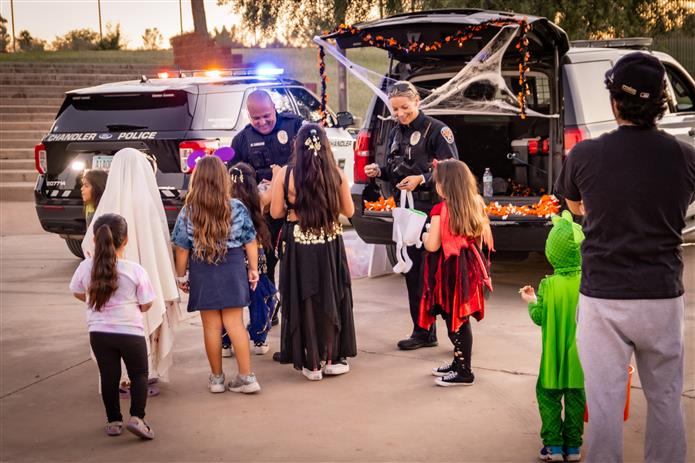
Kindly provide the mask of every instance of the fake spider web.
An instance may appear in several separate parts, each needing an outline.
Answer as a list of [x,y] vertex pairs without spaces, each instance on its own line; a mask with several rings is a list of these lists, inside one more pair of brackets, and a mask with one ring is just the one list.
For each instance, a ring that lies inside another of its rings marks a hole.
[[[436,88],[428,89],[418,85],[419,80],[413,82],[421,96],[421,110],[429,115],[451,114],[520,115],[518,97],[508,86],[501,72],[503,56],[517,34],[519,25],[504,25],[495,36],[455,75]],[[389,87],[395,84],[397,80],[354,63],[341,54],[335,46],[319,37],[315,37],[314,42],[321,46],[353,75],[368,87],[376,96],[382,100],[393,116],[387,93]],[[524,114],[528,117],[539,117],[543,118],[554,117],[527,108]]]

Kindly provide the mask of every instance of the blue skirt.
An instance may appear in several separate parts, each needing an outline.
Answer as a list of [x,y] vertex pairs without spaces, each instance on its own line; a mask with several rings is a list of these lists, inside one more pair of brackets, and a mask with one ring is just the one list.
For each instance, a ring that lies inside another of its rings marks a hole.
[[216,264],[209,264],[194,258],[192,252],[189,261],[189,283],[190,289],[187,310],[190,312],[202,310],[215,310],[244,307],[250,304],[249,285],[244,251],[242,247],[228,248],[225,258]]

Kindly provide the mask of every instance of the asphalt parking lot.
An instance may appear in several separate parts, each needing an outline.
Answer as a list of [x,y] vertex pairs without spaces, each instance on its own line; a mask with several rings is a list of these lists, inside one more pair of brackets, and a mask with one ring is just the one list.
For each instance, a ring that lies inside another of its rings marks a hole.
[[[485,320],[474,325],[473,365],[477,384],[467,388],[436,388],[430,369],[450,357],[451,349],[443,322],[439,321],[439,347],[407,352],[396,350],[395,342],[409,332],[405,284],[398,275],[353,280],[359,355],[351,361],[351,373],[311,384],[290,366],[272,362],[270,354],[251,358],[263,391],[251,397],[227,392],[216,396],[207,392],[207,368],[199,319],[191,316],[177,331],[172,381],[161,386],[162,394],[148,401],[148,418],[157,434],[153,442],[142,442],[128,433],[113,439],[103,434],[104,413],[97,387],[97,366],[90,360],[83,306],[68,293],[68,281],[78,263],[59,237],[41,231],[30,203],[0,203],[0,250],[2,257],[0,280],[0,420],[1,461],[398,461],[533,462],[541,445],[534,389],[540,355],[540,329],[532,323],[516,291],[522,284],[536,284],[550,270],[540,254],[520,262],[506,261],[493,264],[495,291],[487,306]],[[690,461],[695,461],[695,283],[695,245],[688,243],[684,249],[686,294],[686,384],[683,401],[686,408]],[[625,426],[625,461],[641,461],[647,408],[637,377],[633,383],[631,415]],[[278,329],[270,333],[271,352],[278,348]],[[234,359],[224,359],[226,373],[235,372]]]

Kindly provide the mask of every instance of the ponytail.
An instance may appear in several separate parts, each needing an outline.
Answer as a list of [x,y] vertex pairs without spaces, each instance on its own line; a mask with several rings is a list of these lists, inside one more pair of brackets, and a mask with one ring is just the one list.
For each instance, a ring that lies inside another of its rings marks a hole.
[[105,214],[97,219],[94,225],[95,233],[94,232],[95,247],[88,297],[88,304],[94,311],[100,311],[118,288],[117,260],[116,251],[123,243],[127,236],[127,225],[124,218],[116,214]]

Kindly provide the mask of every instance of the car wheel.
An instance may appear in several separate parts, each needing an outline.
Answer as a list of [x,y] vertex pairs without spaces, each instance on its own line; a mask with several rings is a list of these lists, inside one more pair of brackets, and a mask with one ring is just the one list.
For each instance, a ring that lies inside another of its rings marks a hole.
[[83,240],[69,239],[66,238],[65,241],[68,248],[73,255],[81,259],[85,259],[81,245]]

